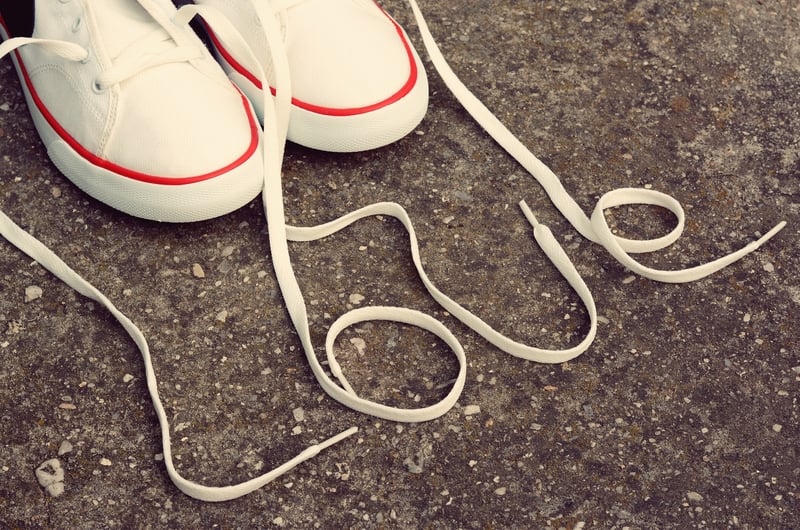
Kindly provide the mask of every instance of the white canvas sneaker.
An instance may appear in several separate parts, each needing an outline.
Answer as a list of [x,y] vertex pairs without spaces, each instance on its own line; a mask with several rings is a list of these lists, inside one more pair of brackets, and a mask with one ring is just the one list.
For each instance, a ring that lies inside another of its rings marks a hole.
[[0,1],[2,55],[11,53],[36,127],[50,157],[59,170],[89,195],[119,210],[138,217],[169,222],[188,222],[212,218],[235,210],[252,200],[261,191],[263,172],[258,122],[247,99],[236,89],[187,23],[175,20],[177,10],[169,0],[39,0],[28,2]]
[[[412,131],[426,114],[428,101],[428,84],[424,68],[405,31],[372,0],[193,0],[196,4],[212,6],[221,11],[234,25],[256,57],[274,90],[269,49],[254,3],[262,3],[277,17],[282,27],[291,74],[292,100],[288,139],[305,146],[326,151],[347,152],[367,150],[392,143]],[[223,44],[209,31],[220,62],[233,80],[252,101],[259,115],[263,116],[261,89],[262,84],[247,51]]]

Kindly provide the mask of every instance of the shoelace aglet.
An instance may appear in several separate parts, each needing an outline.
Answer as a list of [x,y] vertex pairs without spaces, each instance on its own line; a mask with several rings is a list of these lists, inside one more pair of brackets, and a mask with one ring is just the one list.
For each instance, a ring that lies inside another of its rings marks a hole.
[[343,440],[351,436],[359,431],[358,427],[354,426],[318,444],[313,445],[305,449],[298,457],[300,459],[304,461],[313,457],[320,453],[323,450],[330,447]]
[[328,439],[321,443],[316,445],[320,450],[325,449],[353,435],[359,431],[358,426],[354,426]]
[[350,384],[345,376],[341,367],[337,360],[332,355],[328,357],[329,368],[334,376],[340,383],[345,390],[349,393],[355,396],[356,393]]
[[538,221],[530,208],[527,204],[525,200],[521,200],[518,204],[529,223],[535,228],[541,224]]
[[752,247],[753,251],[754,250],[762,245],[779,233],[782,229],[786,227],[787,223],[786,221],[781,221],[770,230],[763,236],[757,240],[750,243],[747,247]]
[[538,221],[530,208],[524,200],[520,200],[519,205],[528,221],[533,227],[534,238],[553,264],[554,264],[560,269],[567,263],[571,269],[571,262],[548,227]]

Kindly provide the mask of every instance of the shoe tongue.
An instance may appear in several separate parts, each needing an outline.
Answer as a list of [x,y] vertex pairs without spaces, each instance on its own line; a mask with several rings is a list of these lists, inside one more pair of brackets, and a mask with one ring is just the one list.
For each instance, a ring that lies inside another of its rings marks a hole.
[[92,10],[107,53],[111,60],[115,58],[132,43],[149,33],[157,26],[152,16],[136,0],[100,0],[92,3]]

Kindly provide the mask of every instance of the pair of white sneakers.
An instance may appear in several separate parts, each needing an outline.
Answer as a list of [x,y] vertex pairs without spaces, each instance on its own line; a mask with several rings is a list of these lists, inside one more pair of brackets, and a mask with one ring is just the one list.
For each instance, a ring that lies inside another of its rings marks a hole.
[[[197,221],[224,215],[246,204],[262,191],[263,173],[262,144],[257,118],[263,121],[262,71],[272,84],[272,64],[260,17],[252,0],[199,0],[178,9],[171,0],[33,0],[0,2],[3,43],[0,56],[11,53],[36,127],[57,168],[90,196],[136,217],[169,222]],[[397,140],[415,128],[426,112],[428,99],[427,79],[422,64],[402,28],[371,0],[259,0],[280,24],[291,71],[292,101],[287,138],[308,147],[331,151],[357,151],[379,147]],[[188,23],[197,11],[205,15],[217,62]]]

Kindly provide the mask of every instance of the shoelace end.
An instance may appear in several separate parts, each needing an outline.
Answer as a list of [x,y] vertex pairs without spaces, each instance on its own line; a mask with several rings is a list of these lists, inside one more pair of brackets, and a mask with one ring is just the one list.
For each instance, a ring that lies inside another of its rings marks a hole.
[[781,221],[774,227],[763,236],[750,244],[754,247],[754,249],[759,247],[765,243],[776,235],[787,226],[787,221]]
[[531,225],[535,228],[541,224],[538,221],[530,208],[527,204],[525,200],[521,200],[518,204],[522,211],[525,216]]
[[323,450],[351,436],[359,431],[359,428],[354,426],[318,444],[306,448],[298,457],[300,459],[304,461],[313,457],[320,453]]

